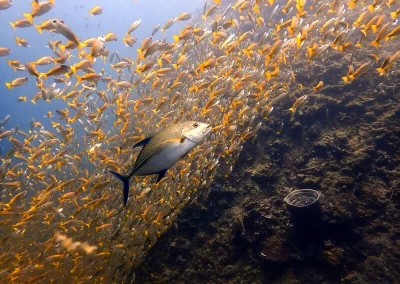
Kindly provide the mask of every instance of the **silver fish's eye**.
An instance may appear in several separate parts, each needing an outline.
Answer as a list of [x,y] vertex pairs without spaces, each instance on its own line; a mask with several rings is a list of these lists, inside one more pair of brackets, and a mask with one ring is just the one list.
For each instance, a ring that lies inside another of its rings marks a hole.
[[199,127],[198,126],[198,123],[194,123],[193,126],[195,128]]
[[54,20],[51,22],[55,23],[58,21]]

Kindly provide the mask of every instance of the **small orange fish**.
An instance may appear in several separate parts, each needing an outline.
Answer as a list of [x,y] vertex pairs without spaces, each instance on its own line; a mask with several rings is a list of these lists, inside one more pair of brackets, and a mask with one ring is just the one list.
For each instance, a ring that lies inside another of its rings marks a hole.
[[14,88],[15,87],[16,87],[26,84],[28,82],[28,78],[26,77],[21,77],[16,79],[11,82],[7,82],[5,83],[8,89],[10,90]]
[[323,86],[323,84],[324,86],[323,81],[319,81],[319,83],[315,86],[313,88],[314,91],[316,91],[320,90]]
[[103,10],[100,6],[97,6],[93,7],[90,11],[89,9],[89,13],[92,15],[90,16],[98,15],[102,14]]

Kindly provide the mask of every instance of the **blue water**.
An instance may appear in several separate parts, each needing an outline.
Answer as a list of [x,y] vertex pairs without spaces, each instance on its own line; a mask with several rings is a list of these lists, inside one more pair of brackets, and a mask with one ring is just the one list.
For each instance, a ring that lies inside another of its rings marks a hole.
[[[113,50],[117,50],[122,57],[128,57],[135,59],[142,40],[150,36],[154,26],[161,23],[161,28],[168,19],[178,16],[181,12],[201,13],[204,4],[203,0],[194,0],[190,1],[180,0],[165,1],[161,0],[139,0],[135,1],[119,0],[98,0],[94,1],[62,0],[56,0],[53,8],[47,13],[34,19],[34,24],[39,25],[46,20],[54,18],[62,19],[82,41],[88,38],[96,37],[111,32],[117,33],[118,41],[107,42],[105,46],[110,50],[110,55]],[[52,99],[50,103],[42,100],[37,101],[35,106],[30,101],[38,90],[35,84],[35,78],[24,71],[13,71],[12,67],[8,67],[7,60],[18,60],[22,63],[34,61],[44,56],[53,56],[53,52],[47,47],[48,39],[52,41],[62,39],[64,44],[68,41],[61,35],[45,31],[40,35],[34,27],[13,29],[9,23],[24,17],[22,13],[29,13],[31,9],[30,1],[16,1],[9,9],[0,11],[0,25],[1,29],[0,46],[11,48],[12,52],[8,57],[0,57],[0,120],[4,119],[5,115],[10,114],[12,118],[5,128],[9,129],[18,126],[25,131],[30,129],[30,118],[40,122],[47,128],[51,128],[50,118],[44,117],[49,110],[54,114],[57,109],[64,109],[67,105],[61,100]],[[131,34],[138,40],[133,48],[124,45],[122,39],[131,24],[138,19],[142,19],[141,26]],[[177,22],[164,33],[159,32],[152,38],[160,39],[165,35],[170,43],[173,35],[189,23],[187,22]],[[29,82],[10,91],[5,87],[5,82],[10,82],[16,78],[25,76],[29,78]],[[94,67],[96,72],[100,72],[101,68],[105,68],[106,72],[114,76],[114,71],[110,68],[108,60],[106,66],[99,57]],[[15,42],[15,36],[26,39],[32,47],[28,48],[17,46]],[[97,5],[103,8],[103,14],[91,17],[88,10]],[[79,61],[77,49],[71,51],[72,56],[71,61],[65,64],[71,65]],[[44,72],[50,69],[53,65],[37,66],[38,71]],[[27,103],[16,101],[18,96],[27,96]],[[46,86],[54,82],[51,77],[46,82]],[[103,89],[104,83],[99,83],[98,90]],[[8,142],[1,141],[0,147],[9,146],[3,144]],[[58,88],[63,88],[65,84],[58,84]],[[57,115],[51,119],[57,122]]]

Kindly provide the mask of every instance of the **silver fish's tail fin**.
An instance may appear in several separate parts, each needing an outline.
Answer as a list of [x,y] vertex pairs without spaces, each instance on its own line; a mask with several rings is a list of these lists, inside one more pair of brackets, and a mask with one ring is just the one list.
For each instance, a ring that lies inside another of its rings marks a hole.
[[129,176],[125,176],[113,171],[108,171],[112,174],[117,178],[123,182],[123,202],[124,206],[126,205],[128,198],[130,186],[130,180]]

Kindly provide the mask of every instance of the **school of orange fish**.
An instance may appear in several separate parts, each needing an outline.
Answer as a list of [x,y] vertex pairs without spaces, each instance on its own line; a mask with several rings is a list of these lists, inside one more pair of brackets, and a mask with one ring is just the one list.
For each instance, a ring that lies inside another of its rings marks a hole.
[[[400,57],[400,51],[390,52],[385,43],[395,41],[400,31],[397,16],[400,12],[399,0],[313,0],[250,0],[205,2],[202,16],[195,20],[190,13],[184,13],[156,26],[148,38],[142,39],[136,58],[120,58],[118,51],[109,52],[107,41],[121,41],[129,47],[138,42],[134,35],[143,20],[135,19],[121,40],[113,33],[82,40],[59,18],[40,23],[40,16],[50,11],[55,3],[51,0],[32,3],[31,12],[11,24],[14,29],[30,28],[43,37],[50,32],[59,34],[59,40],[49,43],[49,55],[31,62],[22,62],[9,58],[8,63],[14,71],[29,74],[4,83],[11,91],[29,80],[36,80],[37,91],[16,99],[22,103],[35,103],[39,100],[64,100],[65,108],[43,114],[52,121],[52,129],[47,129],[38,121],[31,121],[31,131],[6,127],[10,116],[0,118],[0,143],[11,143],[12,149],[1,156],[0,175],[0,282],[30,283],[55,281],[64,283],[123,281],[134,279],[132,268],[136,267],[161,234],[171,226],[182,208],[210,189],[210,185],[218,170],[224,168],[228,176],[246,141],[255,136],[261,126],[285,97],[293,101],[291,120],[296,120],[308,98],[324,87],[323,80],[314,86],[304,86],[297,83],[293,62],[311,65],[335,54],[350,54],[362,50],[370,55],[362,62],[352,63],[339,77],[344,85],[369,73],[388,77]],[[131,196],[126,208],[122,206],[120,184],[109,174],[109,170],[124,173],[129,172],[137,152],[132,145],[165,127],[185,120],[208,121],[213,127],[211,135],[171,169],[159,183],[155,185],[153,176],[135,178],[132,184]],[[152,35],[168,30],[176,21],[196,20],[196,25],[188,25],[171,39],[152,41]],[[116,76],[107,75],[101,67],[109,64],[115,70]],[[5,10],[13,4],[11,0],[0,0],[0,10]],[[10,47],[0,47],[0,57],[10,57]],[[56,64],[46,72],[38,72],[36,67]],[[98,16],[104,10],[97,5],[89,13]],[[30,46],[25,39],[16,37],[17,45]],[[56,89],[54,82],[65,86]],[[98,86],[99,82],[105,82],[105,88]],[[302,96],[294,97],[293,90]]]

